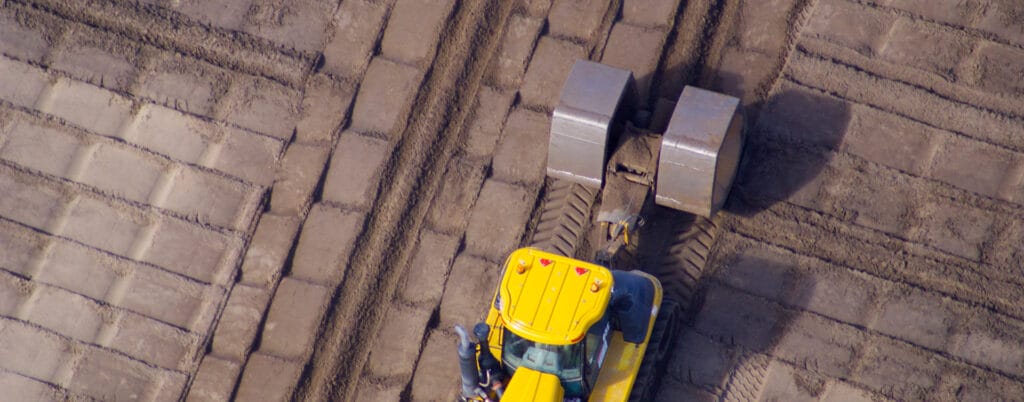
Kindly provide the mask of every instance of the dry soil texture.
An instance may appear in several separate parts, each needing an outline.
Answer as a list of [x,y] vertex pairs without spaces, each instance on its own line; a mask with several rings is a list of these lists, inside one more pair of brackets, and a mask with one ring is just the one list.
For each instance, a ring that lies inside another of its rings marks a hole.
[[747,148],[708,263],[658,393],[658,400],[1024,400],[1024,6],[1013,0],[926,1],[922,0],[297,0],[0,0],[0,388],[4,399],[196,400],[453,400],[458,382],[452,325],[480,321],[508,251],[532,243],[579,251],[574,242],[552,235],[543,214],[554,212],[575,223],[557,230],[584,231],[595,195],[544,179],[548,127],[561,85],[574,59],[590,59],[633,71],[639,88],[635,104],[654,110],[675,101],[686,84],[719,90],[744,100]]

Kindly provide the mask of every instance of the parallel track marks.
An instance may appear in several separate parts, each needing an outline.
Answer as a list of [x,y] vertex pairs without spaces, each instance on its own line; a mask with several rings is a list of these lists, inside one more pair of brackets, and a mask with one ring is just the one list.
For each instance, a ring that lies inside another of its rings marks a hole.
[[770,361],[765,355],[746,355],[734,372],[726,386],[725,392],[720,401],[725,402],[745,402],[756,401],[760,399],[761,394]]
[[553,251],[572,258],[579,246],[582,235],[587,230],[590,219],[590,210],[596,198],[596,191],[568,181],[554,179],[549,182],[548,189],[545,193],[539,222],[533,235],[530,245],[547,251]]
[[471,108],[469,104],[482,85],[484,72],[497,48],[501,30],[512,10],[511,3],[495,1],[458,2],[441,41],[436,58],[421,89],[387,178],[391,183],[378,198],[364,233],[345,272],[345,279],[336,291],[315,348],[314,355],[293,398],[299,400],[355,400],[358,381],[374,344],[373,338],[384,324],[385,314],[412,256],[415,243],[422,229],[435,192],[440,186],[445,169],[466,134],[464,128]]
[[667,295],[677,300],[684,309],[689,309],[691,299],[705,266],[718,230],[718,224],[712,220],[688,214],[671,212],[659,214],[664,222],[658,222],[650,229],[656,243],[662,237],[665,242],[664,246],[645,249],[641,256],[643,269],[660,279]]

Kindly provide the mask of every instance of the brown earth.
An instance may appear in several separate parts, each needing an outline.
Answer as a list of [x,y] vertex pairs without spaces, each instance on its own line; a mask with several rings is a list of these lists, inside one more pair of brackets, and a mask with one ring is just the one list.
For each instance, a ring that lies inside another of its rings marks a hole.
[[[656,399],[662,400],[1016,400],[1024,394],[1022,223],[1024,29],[1014,2],[975,1],[957,5],[898,0],[490,1],[361,0],[329,1],[89,1],[9,0],[0,2],[0,51],[8,79],[0,78],[0,185],[12,196],[0,202],[0,385],[19,398],[173,399],[451,400],[458,388],[452,325],[482,319],[504,255],[514,247],[545,241],[545,212],[589,218],[595,195],[569,191],[543,175],[549,116],[572,59],[588,58],[634,71],[645,108],[673,102],[688,84],[737,95],[744,103],[747,144],[729,204],[716,220],[720,230]],[[586,255],[587,244],[558,245]],[[582,237],[586,224],[568,230]]]

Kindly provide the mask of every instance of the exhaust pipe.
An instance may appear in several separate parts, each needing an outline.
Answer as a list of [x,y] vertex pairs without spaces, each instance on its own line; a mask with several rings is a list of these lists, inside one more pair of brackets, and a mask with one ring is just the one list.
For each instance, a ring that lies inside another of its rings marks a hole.
[[478,385],[480,378],[477,368],[475,344],[471,341],[467,332],[461,325],[455,325],[455,330],[459,339],[458,349],[459,363],[461,375],[461,394],[462,400],[469,400],[483,394]]
[[480,349],[478,359],[479,368],[481,373],[487,377],[487,383],[485,385],[494,391],[499,399],[503,396],[504,387],[506,378],[505,372],[501,368],[499,362],[492,353],[488,343],[488,339],[490,328],[486,323],[481,322],[475,325],[473,329],[474,334],[478,340]]

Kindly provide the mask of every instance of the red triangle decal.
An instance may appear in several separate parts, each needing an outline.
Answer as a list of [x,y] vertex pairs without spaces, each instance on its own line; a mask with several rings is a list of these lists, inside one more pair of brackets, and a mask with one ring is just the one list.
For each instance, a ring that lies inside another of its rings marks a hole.
[[548,259],[540,259],[539,261],[541,265],[546,267],[552,263],[552,261]]
[[581,276],[588,272],[588,270],[584,268],[580,267],[576,267],[575,270],[576,274]]

